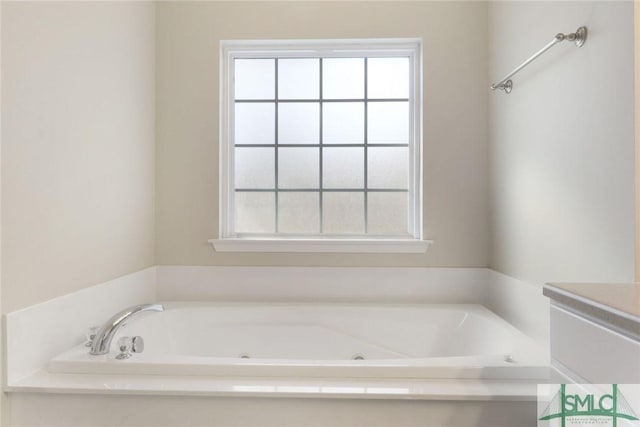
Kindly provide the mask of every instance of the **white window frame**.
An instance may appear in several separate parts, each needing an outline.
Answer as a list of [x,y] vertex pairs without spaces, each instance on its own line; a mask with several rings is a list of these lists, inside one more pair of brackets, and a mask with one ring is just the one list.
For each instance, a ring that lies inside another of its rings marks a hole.
[[[421,55],[422,45],[421,39],[352,39],[348,40],[292,40],[220,41],[220,110],[219,239],[209,239],[215,250],[225,252],[339,252],[384,253],[393,252],[416,253],[425,252],[432,241],[423,239],[422,212],[422,63]],[[380,57],[401,56],[410,58],[410,109],[413,113],[410,119],[411,136],[409,143],[410,160],[409,171],[409,216],[410,236],[393,236],[385,237],[364,235],[355,237],[351,236],[280,236],[272,235],[244,237],[234,233],[233,196],[234,189],[233,126],[234,96],[233,92],[234,60],[238,58],[289,58],[325,56],[334,57]]]

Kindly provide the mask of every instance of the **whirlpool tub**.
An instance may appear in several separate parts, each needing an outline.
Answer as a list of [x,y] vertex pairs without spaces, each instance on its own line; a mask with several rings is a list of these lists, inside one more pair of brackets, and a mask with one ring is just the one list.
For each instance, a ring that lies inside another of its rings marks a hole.
[[[481,305],[375,305],[353,304],[264,304],[164,303],[165,312],[139,315],[120,328],[112,342],[109,354],[101,356],[89,356],[89,348],[82,344],[54,358],[48,365],[48,371],[54,373],[165,375],[195,375],[229,377],[325,378],[486,379],[544,379],[548,374],[548,355],[537,343]],[[142,336],[145,343],[144,351],[124,360],[118,360],[117,340],[124,336]]]
[[[82,344],[56,357],[49,363],[48,371],[54,373],[180,375],[200,375],[230,377],[341,378],[433,378],[534,379],[547,377],[548,357],[535,342],[481,305],[369,305],[347,304],[231,304],[165,303],[165,312],[143,314],[133,318],[117,331],[108,355],[89,356],[89,348]],[[125,360],[118,360],[117,340],[123,336],[143,336],[146,349]]]

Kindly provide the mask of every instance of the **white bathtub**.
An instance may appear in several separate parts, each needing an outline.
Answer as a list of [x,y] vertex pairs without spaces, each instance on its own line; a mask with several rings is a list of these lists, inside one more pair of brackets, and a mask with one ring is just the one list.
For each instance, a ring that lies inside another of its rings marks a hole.
[[[82,344],[54,358],[48,365],[48,372],[59,373],[162,375],[195,375],[229,377],[326,378],[410,378],[419,379],[460,378],[505,379],[545,379],[548,375],[548,355],[532,340],[490,311],[479,305],[378,305],[344,304],[237,304],[165,303],[165,312],[145,314],[130,321],[118,331],[112,343],[111,352],[104,356],[89,356],[87,347]],[[120,336],[142,336],[145,341],[145,351],[125,360],[116,360],[116,342]]]

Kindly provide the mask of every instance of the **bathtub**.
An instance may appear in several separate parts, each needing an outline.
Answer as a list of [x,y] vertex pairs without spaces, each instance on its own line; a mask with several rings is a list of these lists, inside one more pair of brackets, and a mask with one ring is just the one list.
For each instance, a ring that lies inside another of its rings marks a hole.
[[[164,312],[144,314],[131,320],[119,330],[112,342],[110,354],[102,356],[90,356],[84,342],[50,360],[47,368],[50,373],[237,377],[313,378],[412,379],[501,379],[542,380],[548,377],[548,354],[538,344],[489,310],[479,305],[411,305],[248,303],[167,303]],[[143,336],[145,343],[145,351],[125,360],[115,360],[117,339],[123,336]]]

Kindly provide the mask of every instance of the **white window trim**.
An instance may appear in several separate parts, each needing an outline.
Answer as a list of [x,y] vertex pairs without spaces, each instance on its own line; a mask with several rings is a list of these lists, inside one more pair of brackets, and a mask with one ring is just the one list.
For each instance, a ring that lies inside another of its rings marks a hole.
[[[269,40],[247,41],[220,41],[220,76],[220,111],[219,238],[209,240],[217,252],[303,252],[424,253],[432,241],[423,239],[422,208],[422,77],[422,39],[346,39],[342,40]],[[410,86],[413,116],[411,117],[412,141],[410,145],[412,163],[410,167],[409,188],[410,196],[409,219],[413,236],[377,236],[335,237],[329,236],[299,237],[291,236],[245,237],[233,233],[234,228],[232,211],[233,207],[233,151],[229,142],[232,138],[231,115],[233,105],[232,82],[234,58],[286,56],[295,58],[326,54],[329,50],[333,56],[351,57],[358,55],[375,56],[377,48],[381,57],[391,54],[411,56],[413,67],[411,71]]]
[[431,240],[403,239],[346,239],[340,240],[334,239],[252,239],[228,238],[230,239],[210,239],[209,241],[218,252],[278,252],[282,253],[295,252],[322,253],[424,253],[432,242]]

